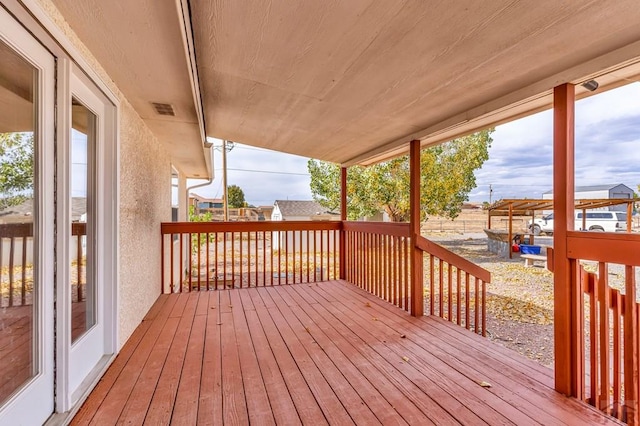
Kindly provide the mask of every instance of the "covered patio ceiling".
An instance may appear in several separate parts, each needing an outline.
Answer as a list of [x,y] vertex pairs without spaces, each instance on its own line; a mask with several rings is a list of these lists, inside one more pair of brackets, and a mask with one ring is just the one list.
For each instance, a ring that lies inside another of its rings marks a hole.
[[[296,1],[186,0],[155,2],[118,2],[53,0],[119,85],[145,119],[154,124],[153,129],[163,135],[184,124],[200,121],[207,136],[349,165],[368,164],[407,152],[409,140],[421,139],[424,147],[551,107],[551,88],[566,82],[579,84],[595,78],[601,87],[594,93],[577,86],[578,98],[637,80],[640,73],[640,10],[635,0],[562,1],[548,0],[478,2],[474,0],[386,0]],[[160,120],[150,115],[149,102],[162,101],[191,112],[179,120]],[[196,132],[179,139],[169,137],[168,146],[177,146],[193,139],[202,146],[200,135]]]

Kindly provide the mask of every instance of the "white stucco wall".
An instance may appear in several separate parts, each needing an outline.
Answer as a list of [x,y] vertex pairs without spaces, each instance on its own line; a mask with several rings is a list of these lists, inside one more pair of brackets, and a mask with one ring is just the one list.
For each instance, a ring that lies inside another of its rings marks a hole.
[[49,0],[37,0],[48,15],[82,54],[87,62],[119,99],[120,189],[120,235],[119,255],[120,267],[118,296],[119,310],[119,348],[125,343],[160,294],[160,221],[171,221],[171,168],[169,156],[165,150],[95,58],[82,43],[68,25],[61,14]]

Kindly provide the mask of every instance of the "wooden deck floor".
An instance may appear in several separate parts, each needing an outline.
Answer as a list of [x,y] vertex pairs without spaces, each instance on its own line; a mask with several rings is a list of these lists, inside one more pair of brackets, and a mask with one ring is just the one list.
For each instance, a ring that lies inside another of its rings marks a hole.
[[164,295],[160,297],[75,417],[72,423],[102,425],[119,423],[160,425],[249,424],[435,424],[606,424],[608,420],[590,407],[552,391],[551,371],[486,339],[437,318],[415,318],[347,283],[335,281],[322,283]]

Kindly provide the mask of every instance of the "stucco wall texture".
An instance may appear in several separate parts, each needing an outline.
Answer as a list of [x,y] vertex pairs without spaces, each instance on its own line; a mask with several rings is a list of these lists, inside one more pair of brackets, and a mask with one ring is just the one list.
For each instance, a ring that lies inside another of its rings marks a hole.
[[48,0],[37,0],[49,16],[82,54],[87,62],[119,99],[119,126],[120,160],[119,253],[120,270],[118,288],[118,346],[122,347],[160,294],[160,222],[171,220],[171,171],[170,158],[159,141],[154,136],[134,109],[95,58],[73,31],[55,6]]

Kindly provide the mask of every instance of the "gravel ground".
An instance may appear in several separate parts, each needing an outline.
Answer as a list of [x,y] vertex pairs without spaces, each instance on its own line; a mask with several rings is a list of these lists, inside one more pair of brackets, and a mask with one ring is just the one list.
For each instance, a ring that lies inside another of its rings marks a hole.
[[[487,285],[487,335],[491,340],[520,353],[549,367],[553,368],[553,274],[542,267],[524,267],[524,262],[518,256],[511,259],[505,259],[487,251],[487,241],[485,233],[463,234],[437,234],[428,234],[427,237],[492,272],[492,283]],[[551,237],[537,239],[536,244],[551,244]]]

